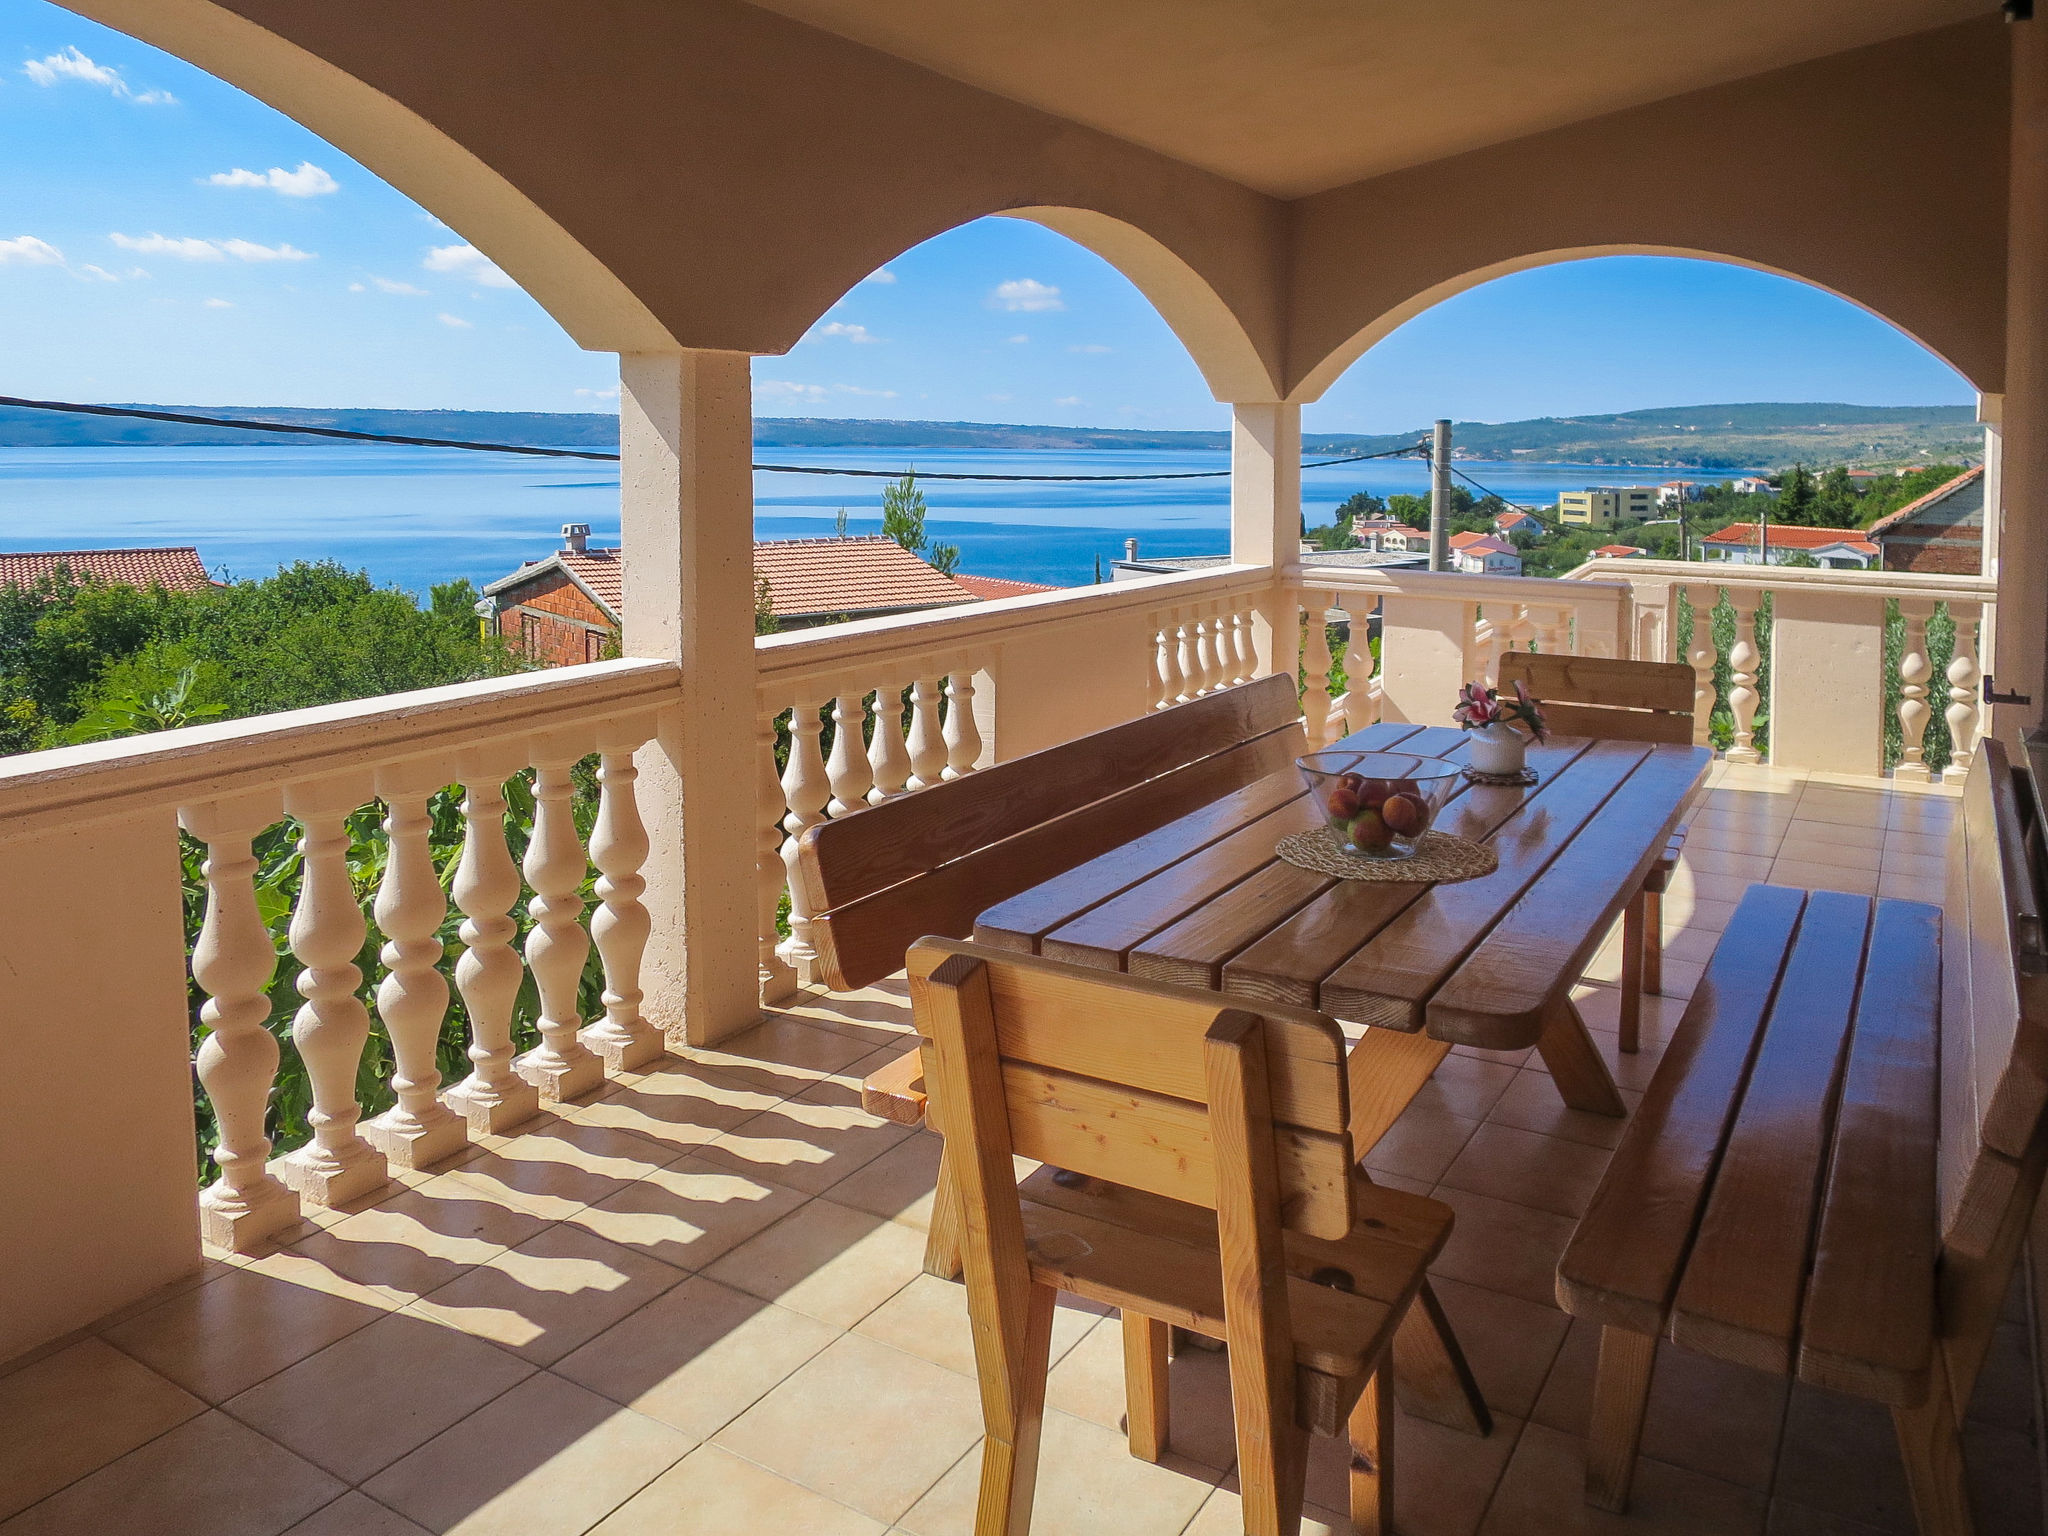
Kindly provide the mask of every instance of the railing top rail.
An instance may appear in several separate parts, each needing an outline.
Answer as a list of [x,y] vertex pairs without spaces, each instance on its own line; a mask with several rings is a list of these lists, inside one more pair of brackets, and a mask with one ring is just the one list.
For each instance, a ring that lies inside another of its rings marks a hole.
[[679,668],[670,661],[628,659],[574,666],[0,758],[0,840],[46,829],[53,823],[98,820],[230,796],[327,775],[390,765],[426,756],[651,712],[675,702]]
[[1629,559],[1591,561],[1563,574],[1558,580],[1643,584],[1797,588],[1832,594],[1921,597],[1934,600],[1995,601],[1998,585],[1993,577],[1754,565],[1724,562]]
[[834,674],[853,664],[930,653],[953,654],[985,648],[1021,630],[1040,625],[1082,621],[1129,611],[1146,611],[1256,590],[1271,583],[1276,573],[1266,566],[1227,565],[1210,569],[995,600],[759,637],[755,642],[759,685],[770,689],[812,676]]
[[[1484,601],[1487,597],[1539,604],[1571,603],[1584,600],[1567,591],[1560,591],[1560,578],[1527,577],[1455,572],[1432,572],[1411,568],[1312,566],[1298,563],[1285,568],[1284,577],[1289,586],[1309,590],[1359,591]],[[1627,583],[1617,574],[1613,582],[1578,580],[1575,586],[1611,586],[1616,597],[1626,590]]]

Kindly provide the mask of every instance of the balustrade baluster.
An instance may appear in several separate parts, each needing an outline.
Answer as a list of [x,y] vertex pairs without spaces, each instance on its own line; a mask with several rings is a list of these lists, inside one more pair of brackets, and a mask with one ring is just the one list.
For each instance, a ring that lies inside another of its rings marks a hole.
[[1714,637],[1714,610],[1719,598],[1719,588],[1693,585],[1685,589],[1691,615],[1691,637],[1686,658],[1693,670],[1695,679],[1695,716],[1694,739],[1696,745],[1711,745],[1711,717],[1717,701],[1714,673],[1718,652]]
[[1320,748],[1331,739],[1329,728],[1330,712],[1329,676],[1331,663],[1326,626],[1328,599],[1325,593],[1312,591],[1303,594],[1302,602],[1306,612],[1303,659],[1304,685],[1302,704],[1305,734],[1311,751]]
[[1474,679],[1494,687],[1498,676],[1498,661],[1503,635],[1501,627],[1482,612],[1475,620],[1473,651],[1477,662],[1473,673]]
[[377,1010],[391,1043],[395,1067],[392,1084],[398,1103],[364,1125],[362,1135],[395,1166],[419,1170],[453,1155],[468,1145],[467,1123],[440,1102],[437,1047],[448,1008],[450,987],[438,968],[444,950],[437,936],[448,909],[429,841],[431,827],[428,800],[445,779],[431,768],[380,770],[375,787],[388,808],[383,824],[388,840],[387,863],[372,910],[386,941],[379,954],[386,973],[376,993]]
[[778,949],[783,959],[796,973],[801,985],[811,984],[816,953],[810,939],[810,914],[799,870],[799,841],[805,830],[826,820],[824,810],[831,793],[819,744],[822,731],[818,700],[799,695],[792,708],[789,753],[781,785],[789,811],[782,824],[787,835],[780,849],[790,901],[790,937]]
[[941,718],[942,679],[920,675],[914,680],[912,688],[912,715],[907,744],[911,773],[907,786],[915,790],[942,781],[947,758]]
[[949,674],[944,732],[948,761],[942,775],[947,780],[956,779],[974,771],[982,751],[983,742],[974,712],[976,685],[973,670],[960,670]]
[[1346,689],[1344,697],[1344,723],[1347,731],[1358,731],[1374,722],[1375,709],[1371,686],[1373,663],[1370,647],[1370,615],[1374,598],[1355,594],[1342,599],[1347,619],[1347,635],[1343,661],[1346,674]]
[[278,1176],[312,1203],[335,1206],[382,1187],[389,1180],[386,1158],[358,1134],[357,1077],[371,1027],[367,1008],[356,994],[363,975],[354,961],[368,934],[348,865],[350,837],[345,818],[369,798],[368,779],[351,776],[287,787],[285,809],[301,824],[301,886],[288,931],[291,950],[303,967],[296,985],[305,1002],[294,1019],[293,1038],[310,1081],[312,1104],[307,1117],[313,1140],[278,1161]]
[[1954,645],[1952,658],[1946,670],[1949,702],[1944,714],[1952,741],[1952,757],[1944,779],[1961,780],[1972,762],[1982,718],[1978,658],[1978,627],[1983,610],[1982,605],[1951,601],[1948,608],[1954,623]]
[[539,1088],[544,1102],[572,1101],[603,1083],[603,1061],[580,1042],[579,984],[592,939],[579,921],[584,905],[579,891],[590,866],[573,820],[573,767],[579,753],[558,743],[544,742],[535,744],[534,821],[523,866],[526,882],[535,892],[526,909],[535,922],[526,939],[525,956],[539,995],[541,1044],[516,1059],[515,1071]]
[[1734,588],[1729,595],[1735,618],[1733,645],[1729,657],[1731,673],[1730,709],[1733,720],[1733,739],[1725,756],[1728,762],[1755,764],[1762,761],[1762,755],[1753,744],[1753,724],[1760,697],[1758,689],[1760,656],[1755,637],[1755,620],[1760,594],[1756,588]]
[[[591,936],[603,962],[605,984],[602,996],[604,1016],[581,1031],[581,1042],[613,1073],[635,1071],[667,1053],[663,1032],[642,1014],[641,967],[651,931],[651,916],[640,899],[648,884],[640,872],[650,851],[650,839],[638,807],[633,751],[651,732],[650,728],[605,737],[599,770],[600,803],[590,840],[590,860],[600,873],[594,888],[599,904],[591,917]],[[773,908],[769,913],[769,933],[773,933]]]
[[781,857],[785,804],[782,783],[775,764],[776,721],[780,711],[769,708],[757,718],[757,810],[758,822],[756,864],[757,898],[758,966],[762,1003],[778,1003],[793,995],[796,989],[795,973],[776,950],[780,940],[776,921],[787,876]]
[[1901,730],[1902,756],[1894,776],[1923,783],[1932,779],[1924,761],[1924,736],[1932,712],[1927,700],[1932,668],[1927,652],[1927,623],[1933,612],[1933,603],[1904,597],[1899,604],[1905,630],[1899,670],[1901,697],[1897,712]]
[[1551,655],[1562,655],[1570,652],[1569,627],[1570,609],[1547,606],[1535,611],[1543,616],[1536,621],[1536,644],[1539,652]]
[[1187,702],[1199,695],[1200,685],[1195,656],[1194,621],[1177,616],[1175,621],[1177,637],[1175,664],[1176,702]]
[[257,903],[254,880],[259,865],[251,850],[254,836],[282,816],[282,798],[274,793],[236,801],[211,803],[179,812],[184,830],[205,843],[206,910],[191,960],[193,978],[207,996],[199,1017],[208,1030],[197,1052],[197,1072],[213,1110],[218,1140],[211,1156],[220,1174],[199,1196],[201,1235],[208,1243],[233,1252],[246,1252],[300,1219],[300,1197],[268,1171],[267,1105],[280,1060],[279,1045],[267,1026],[272,1006],[266,991],[276,970],[276,950]]
[[518,925],[509,914],[520,893],[520,876],[506,843],[503,783],[517,767],[520,755],[507,748],[466,756],[459,768],[464,786],[465,837],[452,892],[465,920],[458,931],[464,946],[454,977],[470,1021],[470,1075],[445,1095],[445,1102],[466,1120],[473,1137],[501,1133],[532,1117],[539,1109],[539,1092],[513,1070],[512,1013],[523,979],[523,967],[512,947]]
[[878,804],[905,792],[911,773],[911,764],[905,746],[900,687],[885,683],[875,691],[868,759],[872,787],[866,796],[869,803]]
[[1217,646],[1217,619],[1213,613],[1207,616],[1198,615],[1196,621],[1196,659],[1201,695],[1213,692],[1221,685],[1222,675]]
[[1158,622],[1154,632],[1154,674],[1156,683],[1154,709],[1164,709],[1177,702],[1178,688],[1174,650],[1175,630],[1171,620]]
[[826,772],[833,793],[826,809],[827,816],[836,819],[866,805],[868,792],[872,785],[864,733],[866,714],[865,693],[843,693],[836,698],[833,711],[834,737]]
[[1257,667],[1252,611],[1247,601],[1240,599],[1240,604],[1232,612],[1233,684],[1241,684],[1253,680]]

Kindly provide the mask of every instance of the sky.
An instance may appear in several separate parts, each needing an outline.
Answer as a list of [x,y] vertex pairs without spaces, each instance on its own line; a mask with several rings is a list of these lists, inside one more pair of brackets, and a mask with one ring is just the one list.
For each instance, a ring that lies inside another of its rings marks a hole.
[[[292,120],[182,61],[39,0],[0,0],[0,394],[103,402],[607,411],[616,399],[615,359],[579,350],[550,317],[462,236]],[[1790,280],[1713,262],[1636,257],[1566,263],[1497,280],[1435,306],[1371,349],[1303,417],[1311,432],[1398,432],[1440,416],[1488,422],[1702,403],[1821,400],[1873,404],[1968,403],[1968,384],[1909,338],[1848,303]],[[757,415],[879,417],[1164,428],[1218,428],[1228,422],[1177,339],[1135,288],[1095,255],[1036,225],[994,217],[959,228],[902,254],[839,300],[788,355],[755,362]]]

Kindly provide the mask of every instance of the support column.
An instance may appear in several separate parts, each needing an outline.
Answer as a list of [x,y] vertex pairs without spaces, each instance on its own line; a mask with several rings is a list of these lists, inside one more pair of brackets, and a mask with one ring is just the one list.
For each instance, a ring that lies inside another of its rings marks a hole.
[[745,770],[747,756],[756,750],[750,361],[744,354],[688,351],[621,355],[622,542],[627,553],[623,649],[627,656],[676,660],[681,665],[680,707],[663,711],[658,735],[635,755],[652,852],[643,868],[651,932],[644,963],[645,1013],[673,1041],[703,1046],[736,1032],[760,1018],[755,889],[755,774]]
[[2028,695],[2029,705],[2002,705],[1993,710],[1989,729],[2010,744],[2037,730],[2048,702],[2048,518],[2048,18],[2012,22],[2007,29],[2013,52],[2008,238],[2006,375],[2002,415],[2002,497],[2006,512],[1999,542],[1999,600],[1992,671],[1999,693]]
[[[1231,558],[1234,563],[1281,568],[1298,558],[1302,530],[1300,405],[1287,403],[1242,403],[1233,405],[1231,476]],[[1298,660],[1298,624],[1293,600],[1276,585],[1257,606],[1254,617],[1254,639],[1261,675],[1293,672]]]

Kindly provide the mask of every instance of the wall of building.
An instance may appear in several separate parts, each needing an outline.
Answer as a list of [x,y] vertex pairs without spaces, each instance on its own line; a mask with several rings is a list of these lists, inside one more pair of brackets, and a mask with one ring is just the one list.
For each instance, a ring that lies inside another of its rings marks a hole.
[[548,666],[574,665],[600,659],[599,650],[617,629],[583,591],[559,572],[552,572],[526,587],[513,588],[498,594],[497,632],[527,659]]

